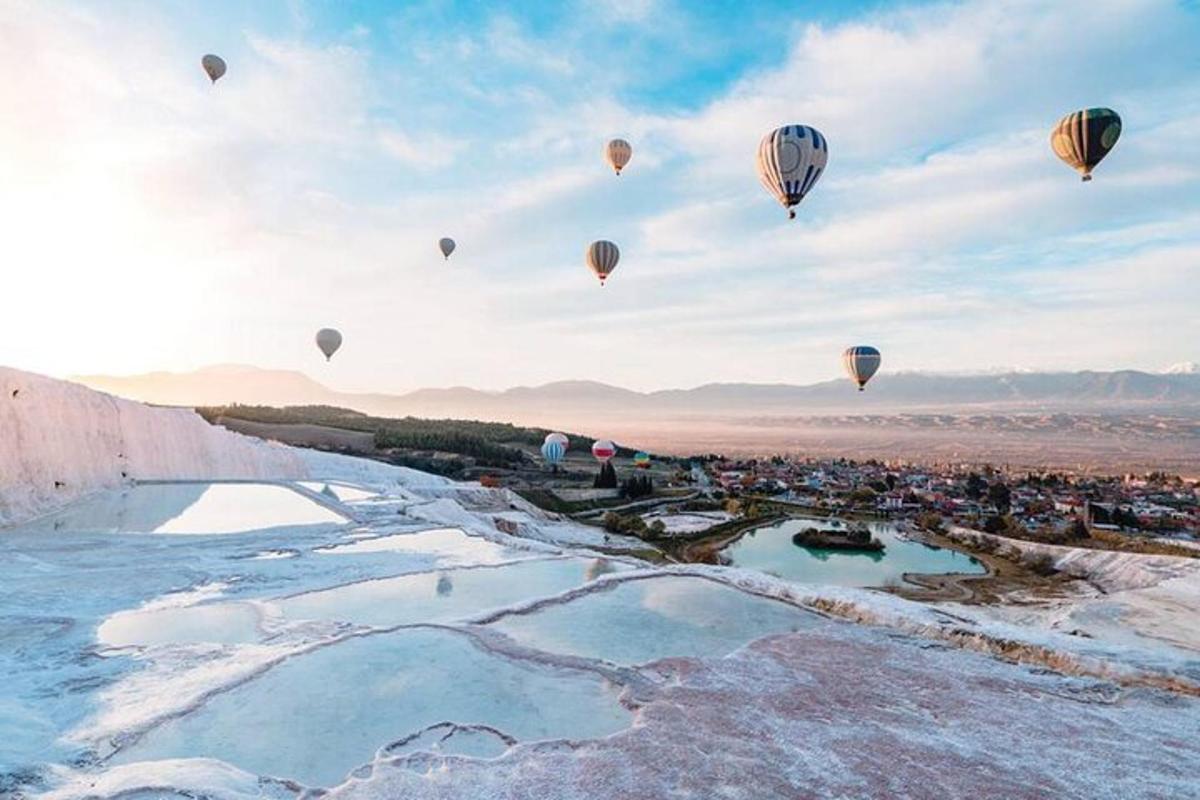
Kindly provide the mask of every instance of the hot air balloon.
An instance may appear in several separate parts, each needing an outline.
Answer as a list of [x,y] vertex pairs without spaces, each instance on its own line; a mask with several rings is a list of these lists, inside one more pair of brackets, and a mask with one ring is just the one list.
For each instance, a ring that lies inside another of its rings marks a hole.
[[211,54],[205,54],[201,60],[201,65],[213,84],[225,74],[226,70],[226,63],[221,57]]
[[637,452],[633,458],[633,463],[636,468],[641,469],[649,469],[651,466],[651,459],[648,453],[642,452]]
[[617,175],[620,175],[622,169],[626,166],[630,159],[632,154],[632,148],[629,142],[623,139],[617,138],[609,141],[606,145],[604,151],[604,155],[607,162],[614,170]]
[[1052,132],[1050,140],[1052,148],[1058,157],[1081,174],[1082,181],[1086,182],[1092,179],[1091,172],[1115,145],[1121,133],[1122,123],[1118,114],[1109,108],[1090,108],[1069,114],[1061,119]]
[[605,574],[616,572],[616,566],[606,558],[598,558],[591,561],[585,572],[585,581],[591,581]]
[[827,163],[828,157],[827,141],[821,133],[812,127],[796,124],[783,126],[766,135],[760,142],[757,157],[757,169],[761,183],[788,211],[790,218],[795,218],[794,206],[800,203],[819,179]]
[[869,346],[854,346],[847,349],[843,355],[843,360],[847,373],[859,385],[859,391],[863,391],[866,384],[877,371],[881,362],[880,352],[876,348]]
[[587,265],[598,278],[603,287],[605,281],[615,268],[619,260],[619,248],[613,243],[606,240],[599,240],[590,244],[585,252],[585,260]]
[[602,439],[594,442],[592,449],[592,453],[595,458],[602,463],[608,462],[616,453],[616,446],[609,440]]
[[456,244],[453,239],[446,237],[439,239],[439,247],[446,260],[456,248]]
[[555,468],[564,459],[566,452],[566,446],[558,440],[550,440],[548,437],[541,447],[541,452],[544,462]]
[[340,348],[343,340],[341,333],[335,329],[327,328],[323,328],[317,332],[315,339],[317,346],[326,357],[328,362],[334,353]]
[[556,441],[562,444],[565,449],[569,449],[569,440],[568,436],[560,432],[551,432],[545,438],[544,442]]

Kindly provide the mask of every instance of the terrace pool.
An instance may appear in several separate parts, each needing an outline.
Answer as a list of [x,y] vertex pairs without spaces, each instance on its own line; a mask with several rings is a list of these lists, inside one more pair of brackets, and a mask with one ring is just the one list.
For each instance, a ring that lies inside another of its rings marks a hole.
[[141,484],[86,499],[60,512],[20,527],[29,531],[68,531],[76,533],[224,534],[247,533],[285,527],[346,523],[346,518],[285,486],[265,483],[178,483]]
[[723,656],[753,640],[769,634],[794,631],[815,625],[818,619],[813,613],[781,602],[749,594],[704,578],[685,576],[664,576],[619,582],[613,589],[592,592],[563,604],[549,605],[531,613],[508,615],[490,624],[521,643],[547,651],[600,659],[618,664],[634,665],[669,656]]
[[753,569],[798,582],[857,587],[877,587],[901,581],[904,573],[944,574],[949,573],[984,574],[985,568],[976,559],[956,551],[906,540],[900,537],[892,525],[884,523],[870,524],[872,534],[885,544],[886,551],[865,553],[798,546],[792,542],[792,535],[806,528],[832,529],[836,526],[828,520],[810,519],[790,519],[779,523],[751,530],[723,551],[733,566]]
[[115,756],[116,764],[169,758],[214,757],[257,774],[285,777],[316,787],[336,784],[357,766],[370,762],[378,749],[444,722],[490,727],[522,741],[605,736],[628,727],[632,715],[619,704],[616,690],[596,674],[500,658],[478,647],[469,635],[445,630],[408,630],[350,639],[289,660],[249,682],[213,698],[196,711],[164,723]]

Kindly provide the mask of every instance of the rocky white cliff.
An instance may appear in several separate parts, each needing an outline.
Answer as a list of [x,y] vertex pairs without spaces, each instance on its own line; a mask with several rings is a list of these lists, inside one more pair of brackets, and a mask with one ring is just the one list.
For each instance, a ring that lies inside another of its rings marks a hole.
[[0,366],[0,526],[14,524],[56,508],[97,490],[113,488],[131,480],[235,478],[298,479],[310,474],[305,459],[294,450],[211,426],[191,409],[156,407],[114,397],[76,384]]

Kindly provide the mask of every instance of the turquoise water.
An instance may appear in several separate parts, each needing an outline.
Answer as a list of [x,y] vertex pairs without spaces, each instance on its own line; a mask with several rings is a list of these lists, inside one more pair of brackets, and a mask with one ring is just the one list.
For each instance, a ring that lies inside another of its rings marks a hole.
[[723,551],[733,566],[753,569],[798,582],[857,587],[876,587],[900,581],[905,572],[933,574],[956,573],[981,574],[986,571],[977,560],[959,552],[901,539],[889,523],[870,524],[872,534],[886,544],[885,552],[862,553],[797,546],[792,541],[792,535],[808,527],[834,529],[830,521],[810,519],[790,519],[776,524],[752,530]]
[[302,594],[280,600],[276,603],[287,618],[294,620],[329,620],[380,627],[423,622],[446,622],[470,618],[487,611],[538,597],[555,595],[592,580],[597,574],[603,559],[564,559],[528,560],[500,567],[448,570],[360,582]]
[[[488,654],[464,635],[440,630],[412,630],[353,639],[287,661],[254,680],[214,697],[194,712],[162,724],[116,757],[118,764],[167,758],[214,757],[257,774],[288,777],[316,787],[338,783],[355,767],[370,761],[379,748],[442,722],[488,726],[522,741],[564,738],[579,739],[601,737],[629,727],[631,716],[618,702],[618,692],[604,680],[588,673],[518,662]],[[452,748],[472,752],[480,748]]]
[[763,635],[801,630],[813,626],[818,618],[809,612],[787,604],[749,594],[703,578],[680,576],[666,576],[624,582],[609,590],[590,593],[560,605],[547,606],[531,614],[506,616],[491,625],[522,643],[542,650],[599,659],[630,666],[670,656],[720,657]]

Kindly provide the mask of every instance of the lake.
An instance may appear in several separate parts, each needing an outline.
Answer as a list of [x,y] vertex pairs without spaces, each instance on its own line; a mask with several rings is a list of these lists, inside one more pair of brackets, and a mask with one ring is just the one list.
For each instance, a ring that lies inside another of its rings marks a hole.
[[886,548],[883,552],[859,552],[797,546],[791,539],[794,534],[806,528],[835,529],[835,521],[799,518],[787,520],[751,530],[723,551],[733,566],[754,569],[797,582],[857,587],[876,587],[900,581],[904,573],[942,574],[947,573],[983,574],[986,570],[976,559],[959,552],[903,539],[891,523],[869,523],[872,534],[883,542]]

